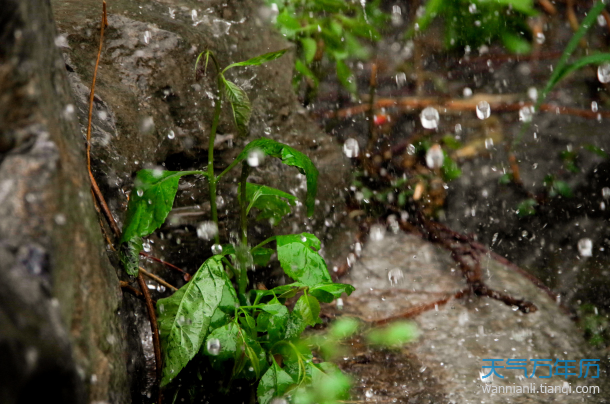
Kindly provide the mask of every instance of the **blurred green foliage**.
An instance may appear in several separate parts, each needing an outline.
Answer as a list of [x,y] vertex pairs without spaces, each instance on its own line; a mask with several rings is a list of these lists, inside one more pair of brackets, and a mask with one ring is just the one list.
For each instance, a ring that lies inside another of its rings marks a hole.
[[529,28],[526,21],[527,17],[536,15],[537,11],[533,8],[533,0],[429,0],[426,4],[423,12],[416,22],[414,27],[406,33],[407,38],[413,37],[416,33],[425,31],[433,20],[437,17],[442,17],[444,21],[445,41],[446,48],[463,48],[467,47],[476,48],[484,44],[490,44],[495,41],[500,40],[509,51],[520,54],[527,53],[531,50],[531,37]]
[[297,44],[298,50],[295,62],[295,85],[299,85],[305,79],[310,89],[316,89],[322,74],[319,66],[324,60],[334,63],[338,80],[350,93],[355,94],[358,88],[353,73],[346,62],[350,59],[368,60],[371,56],[367,43],[378,41],[380,37],[379,30],[390,17],[379,9],[380,0],[369,1],[364,4],[345,0],[265,0],[272,10],[277,10],[276,25],[282,34],[289,40]]

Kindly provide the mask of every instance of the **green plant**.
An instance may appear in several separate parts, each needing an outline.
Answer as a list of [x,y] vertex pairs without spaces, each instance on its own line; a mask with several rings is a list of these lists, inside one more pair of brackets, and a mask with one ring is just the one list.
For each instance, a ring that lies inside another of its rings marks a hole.
[[351,70],[345,62],[351,58],[363,60],[370,58],[370,53],[363,41],[378,41],[380,37],[378,30],[388,18],[379,8],[380,0],[368,1],[364,6],[357,2],[349,2],[345,0],[267,0],[267,4],[278,9],[276,24],[282,34],[288,39],[296,43],[298,47],[297,57],[295,61],[295,84],[299,84],[302,80],[306,80],[310,89],[315,91],[322,76],[319,66],[324,56],[335,65],[337,76],[341,84],[354,95],[357,90],[357,85]]
[[428,0],[423,13],[416,22],[414,27],[406,33],[406,38],[411,38],[418,32],[423,32],[438,15],[444,17],[445,43],[446,48],[464,47],[468,46],[475,48],[499,39],[509,51],[516,53],[529,53],[531,48],[530,39],[526,33],[530,33],[525,18],[538,14],[533,6],[533,0]]
[[[196,355],[206,355],[213,368],[229,372],[232,379],[260,380],[258,391],[259,403],[264,404],[309,382],[337,378],[336,369],[327,363],[316,364],[311,361],[311,352],[295,346],[306,327],[320,323],[320,301],[329,302],[355,289],[350,285],[333,283],[324,260],[319,254],[321,243],[313,234],[305,233],[271,237],[252,248],[248,244],[248,215],[253,207],[259,210],[258,218],[279,221],[288,213],[297,198],[280,190],[247,182],[250,166],[247,160],[254,155],[264,155],[277,158],[284,164],[296,167],[307,178],[307,192],[305,203],[309,216],[313,213],[317,188],[318,171],[308,157],[293,148],[270,139],[262,138],[250,142],[224,171],[216,175],[213,168],[214,140],[224,98],[229,103],[235,124],[241,133],[246,132],[251,112],[248,97],[244,90],[226,79],[225,71],[240,66],[254,66],[279,58],[286,50],[261,55],[243,62],[232,64],[221,70],[214,55],[208,50],[197,58],[196,71],[201,63],[205,72],[211,58],[216,68],[218,85],[215,102],[215,110],[209,142],[208,169],[200,171],[183,171],[141,170],[137,174],[121,238],[121,257],[127,273],[133,276],[138,274],[138,255],[142,247],[142,240],[163,224],[172,207],[180,177],[187,175],[199,175],[207,178],[211,202],[212,218],[217,227],[216,185],[225,174],[241,163],[242,167],[239,188],[240,222],[240,238],[237,243],[221,245],[218,233],[212,248],[213,256],[206,260],[188,283],[172,295],[157,302],[159,330],[164,360],[162,386],[170,383]],[[255,266],[266,266],[274,250],[264,246],[275,241],[278,261],[286,274],[296,282],[269,290],[248,290],[247,271]],[[299,296],[291,312],[286,305],[286,300]],[[284,367],[279,366],[275,355],[283,355]]]

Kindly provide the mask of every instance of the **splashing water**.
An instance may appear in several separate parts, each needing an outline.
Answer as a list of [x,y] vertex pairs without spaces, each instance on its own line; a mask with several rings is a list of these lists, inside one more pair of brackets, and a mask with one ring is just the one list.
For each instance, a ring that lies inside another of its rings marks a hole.
[[202,239],[207,240],[211,239],[218,234],[218,227],[214,222],[210,221],[200,223],[197,227],[197,236]]
[[391,285],[394,286],[396,285],[404,279],[404,274],[402,270],[398,268],[394,268],[388,272],[388,278]]
[[343,151],[348,158],[353,158],[358,157],[359,153],[359,145],[358,143],[355,139],[351,138],[347,138],[343,146]]
[[429,148],[427,152],[425,157],[427,166],[431,169],[437,169],[443,166],[444,159],[444,155],[440,145],[436,144]]
[[597,72],[598,80],[602,83],[606,83],[610,82],[610,63],[606,62],[606,63],[601,64],[598,68]]
[[427,129],[435,129],[438,127],[439,119],[440,119],[438,111],[432,107],[427,107],[421,112],[420,116],[421,122],[423,127]]
[[530,87],[527,92],[528,97],[533,101],[536,101],[538,96],[538,92],[536,88],[534,87]]
[[370,240],[373,241],[380,241],[384,239],[386,231],[385,227],[381,225],[373,225],[370,230]]
[[590,257],[592,256],[592,252],[593,244],[591,239],[587,238],[584,238],[579,240],[577,245],[579,253],[582,257]]
[[220,339],[214,338],[213,339],[209,339],[207,342],[207,349],[210,354],[215,356],[218,355],[221,349],[221,344],[219,340]]
[[170,130],[167,137],[171,140],[175,138],[175,132],[172,130]]
[[265,156],[264,152],[259,149],[255,149],[251,151],[250,151],[248,155],[247,160],[248,165],[252,167],[256,167],[260,165],[263,161]]
[[483,120],[489,118],[491,111],[490,104],[486,101],[482,101],[477,104],[476,109],[476,114],[479,119]]
[[223,249],[221,245],[219,244],[214,244],[213,246],[212,244],[211,250],[214,255],[217,255],[222,254]]
[[519,120],[523,122],[531,122],[532,120],[533,115],[532,111],[532,107],[528,106],[523,106],[519,111]]

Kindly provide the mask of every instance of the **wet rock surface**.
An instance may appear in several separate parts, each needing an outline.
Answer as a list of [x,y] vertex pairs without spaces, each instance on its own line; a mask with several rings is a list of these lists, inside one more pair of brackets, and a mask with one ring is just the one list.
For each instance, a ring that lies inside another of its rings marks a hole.
[[[539,311],[525,315],[498,301],[486,298],[468,297],[450,300],[413,317],[421,332],[418,341],[407,345],[400,351],[378,351],[355,344],[351,355],[338,365],[359,378],[358,386],[354,389],[358,400],[370,402],[520,403],[549,402],[549,395],[528,393],[507,395],[484,393],[481,377],[482,366],[489,365],[481,359],[497,358],[504,361],[515,358],[524,359],[544,358],[563,359],[602,358],[599,379],[570,377],[566,380],[574,389],[580,385],[600,385],[602,395],[554,395],[560,402],[607,402],[604,393],[607,383],[607,365],[601,352],[595,352],[586,344],[576,326],[549,296],[519,274],[489,258],[482,258],[482,266],[487,284],[493,288],[534,303]],[[381,241],[369,241],[363,249],[361,258],[342,281],[351,283],[358,289],[344,300],[343,310],[333,312],[356,316],[367,321],[376,321],[400,315],[418,306],[431,303],[464,288],[465,284],[449,253],[413,235],[387,233]],[[504,379],[494,377],[490,386],[526,386],[531,383],[563,386],[564,379],[558,376],[548,379],[527,379],[523,377],[523,370],[498,370]],[[533,371],[531,361],[528,365],[528,375]]]

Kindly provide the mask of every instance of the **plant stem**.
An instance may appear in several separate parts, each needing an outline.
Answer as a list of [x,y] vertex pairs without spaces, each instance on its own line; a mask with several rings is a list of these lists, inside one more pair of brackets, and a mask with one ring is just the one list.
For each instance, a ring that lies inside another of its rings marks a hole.
[[268,238],[259,244],[255,246],[252,250],[257,250],[255,249],[259,248],[268,243],[275,240],[276,238],[276,236],[273,236]]
[[247,179],[249,172],[249,166],[245,161],[242,166],[242,170],[240,182],[240,212],[241,234],[241,241],[243,246],[247,246],[247,208],[246,189]]
[[[215,103],[215,110],[209,139],[208,160],[208,179],[212,219],[218,229],[218,219],[216,197],[216,189],[217,179],[214,172],[214,146],[216,134],[221,112],[222,100],[222,80],[218,63],[214,55],[210,53],[218,73],[218,79]],[[215,236],[215,243],[220,244],[219,232],[217,232]]]

